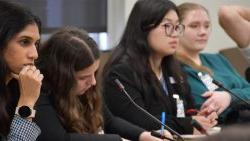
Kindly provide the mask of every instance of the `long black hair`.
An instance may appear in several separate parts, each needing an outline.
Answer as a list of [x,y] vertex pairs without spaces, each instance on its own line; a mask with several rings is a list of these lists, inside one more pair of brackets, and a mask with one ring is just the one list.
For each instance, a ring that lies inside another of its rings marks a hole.
[[11,73],[6,62],[3,57],[3,53],[7,46],[9,42],[13,37],[24,29],[27,25],[32,24],[36,24],[39,29],[39,33],[41,30],[41,23],[39,19],[39,18],[34,15],[27,9],[19,5],[5,1],[0,0],[0,69],[0,122],[0,133],[4,135],[5,136],[8,134],[11,121],[14,114],[14,109],[17,103],[18,97],[14,98],[15,95],[10,92],[10,90],[18,89],[18,85],[15,84],[15,86],[9,86],[12,88],[8,88],[6,84],[6,80],[7,76]]
[[[156,97],[159,97],[160,93],[160,83],[153,71],[150,65],[149,60],[150,55],[152,51],[151,47],[149,46],[147,38],[150,31],[158,26],[161,22],[166,14],[171,10],[175,11],[179,15],[176,5],[172,1],[168,0],[138,0],[134,6],[130,15],[124,32],[122,36],[120,41],[114,50],[109,60],[104,68],[104,80],[109,74],[109,68],[116,64],[121,63],[129,64],[136,73],[139,79],[136,83],[143,84],[143,88],[145,91],[147,87],[154,87],[155,91]],[[180,94],[186,94],[187,90],[184,83],[184,79],[179,63],[175,60],[173,55],[169,55],[164,57],[161,64],[164,78],[168,81],[168,76],[173,76],[178,86],[178,90]]]

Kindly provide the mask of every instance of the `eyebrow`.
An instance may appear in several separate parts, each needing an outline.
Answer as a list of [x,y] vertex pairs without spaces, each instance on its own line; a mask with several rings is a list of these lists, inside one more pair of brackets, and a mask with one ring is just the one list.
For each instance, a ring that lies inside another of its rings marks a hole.
[[[35,39],[29,36],[25,35],[22,35],[17,38],[23,38],[31,40],[35,40]],[[40,36],[39,38],[35,41],[39,41],[40,40]]]
[[167,18],[163,18],[162,21],[167,21],[177,23],[179,23],[179,20],[174,21],[171,19]]
[[[192,21],[194,22],[190,22],[190,24],[196,24],[201,22],[199,21]],[[210,21],[205,21],[204,23],[208,24],[212,23]]]

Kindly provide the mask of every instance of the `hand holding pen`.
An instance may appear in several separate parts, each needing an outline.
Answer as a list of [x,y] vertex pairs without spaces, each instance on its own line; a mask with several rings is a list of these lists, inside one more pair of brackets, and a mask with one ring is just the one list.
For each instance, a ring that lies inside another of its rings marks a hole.
[[161,139],[170,141],[174,141],[173,137],[169,131],[165,130],[164,126],[163,126],[164,124],[165,126],[166,116],[165,112],[162,112],[161,117],[161,123],[163,124],[161,127],[161,129],[157,131],[151,131],[151,135]]

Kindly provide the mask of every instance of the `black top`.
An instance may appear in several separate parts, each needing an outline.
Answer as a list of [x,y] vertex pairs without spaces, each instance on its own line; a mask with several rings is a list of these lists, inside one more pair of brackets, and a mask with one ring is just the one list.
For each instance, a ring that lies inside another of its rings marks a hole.
[[[39,98],[37,103],[36,110],[36,115],[34,120],[41,129],[41,134],[38,138],[37,141],[121,141],[121,136],[128,139],[133,140],[138,140],[140,135],[144,130],[125,121],[119,118],[113,116],[109,110],[105,105],[103,109],[104,113],[103,115],[104,119],[104,132],[107,133],[102,135],[92,134],[87,134],[67,133],[67,132],[62,125],[57,114],[50,101],[49,98],[48,94],[44,93],[42,93]],[[120,135],[115,135],[115,134],[119,134]]]
[[[191,125],[191,117],[181,118],[176,118],[176,102],[173,97],[173,94],[177,92],[174,89],[174,84],[170,84],[170,80],[165,80],[167,84],[168,92],[167,96],[162,87],[161,89],[162,95],[158,96],[154,95],[155,91],[152,87],[143,88],[142,84],[136,82],[140,81],[135,71],[126,63],[122,63],[111,66],[108,75],[104,79],[104,95],[105,101],[108,107],[112,113],[116,116],[118,116],[147,130],[159,130],[161,125],[146,115],[132,104],[123,92],[119,90],[117,86],[114,81],[117,77],[125,87],[125,89],[135,102],[150,113],[160,120],[161,120],[161,114],[164,110],[166,113],[166,124],[172,128],[176,131],[181,134],[193,134],[193,129]],[[192,107],[191,101],[187,102],[187,100],[190,95],[179,95],[183,100],[186,109]],[[165,78],[169,78],[168,76],[164,76]]]

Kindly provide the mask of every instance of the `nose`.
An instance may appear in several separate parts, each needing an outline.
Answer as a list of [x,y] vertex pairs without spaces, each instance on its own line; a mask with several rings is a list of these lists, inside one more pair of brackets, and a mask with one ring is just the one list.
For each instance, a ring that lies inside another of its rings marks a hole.
[[96,80],[95,75],[92,75],[91,77],[90,84],[93,86],[97,85],[96,84]]
[[204,27],[201,27],[199,31],[199,35],[207,35],[208,33],[208,29]]
[[179,35],[178,31],[174,29],[173,30],[171,36],[173,38],[177,38]]
[[28,53],[28,57],[33,60],[36,60],[38,58],[38,54],[37,49],[35,44],[31,46],[30,45],[30,49]]

